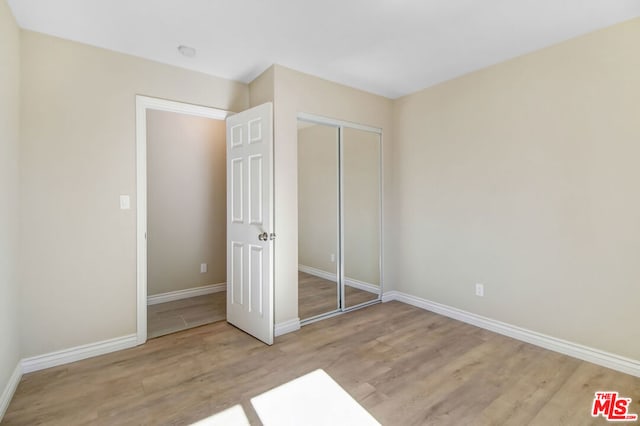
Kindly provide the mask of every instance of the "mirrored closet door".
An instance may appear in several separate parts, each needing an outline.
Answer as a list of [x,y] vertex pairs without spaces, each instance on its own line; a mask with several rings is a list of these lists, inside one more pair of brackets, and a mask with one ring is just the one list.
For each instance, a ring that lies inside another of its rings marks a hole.
[[338,235],[339,231],[338,188],[339,158],[339,128],[332,126],[298,121],[298,273],[299,281],[298,288],[299,316],[303,319],[313,318],[328,312],[334,312],[340,308],[340,290],[337,284],[339,245]]
[[299,315],[303,324],[315,320],[379,301],[382,293],[381,268],[381,132],[377,129],[301,114],[298,120],[298,205]]
[[380,135],[373,132],[345,127],[342,131],[341,145],[342,151],[341,183],[342,189],[342,244],[344,305],[349,308],[367,302],[377,300],[380,293],[380,237],[381,233],[380,224]]

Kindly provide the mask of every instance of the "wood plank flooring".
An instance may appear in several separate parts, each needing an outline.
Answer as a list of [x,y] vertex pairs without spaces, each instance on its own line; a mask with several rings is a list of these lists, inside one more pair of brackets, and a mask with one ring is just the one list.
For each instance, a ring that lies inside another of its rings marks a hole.
[[591,418],[590,410],[595,391],[614,390],[632,399],[631,412],[640,413],[640,379],[540,348],[397,302],[373,306],[305,326],[300,331],[279,337],[273,346],[266,346],[223,321],[152,340],[143,346],[30,374],[24,375],[2,424],[13,425],[74,425],[78,424],[119,425],[158,424],[187,425],[240,403],[250,421],[260,423],[250,404],[250,398],[319,368],[324,370],[384,425],[575,425],[606,424],[605,420]]
[[[299,318],[306,319],[315,316],[333,311],[337,309],[337,286],[335,282],[299,271],[298,280],[298,300]],[[359,304],[377,299],[377,295],[353,287],[345,286],[345,298],[347,302],[347,306],[354,306]]]
[[216,321],[226,320],[226,291],[225,291],[153,305],[147,306],[147,326],[149,339],[215,322]]

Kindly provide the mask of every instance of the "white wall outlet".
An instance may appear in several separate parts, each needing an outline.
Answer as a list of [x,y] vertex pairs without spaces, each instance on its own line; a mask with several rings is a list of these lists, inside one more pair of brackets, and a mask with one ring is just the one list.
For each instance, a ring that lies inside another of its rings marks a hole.
[[207,271],[207,267],[208,269],[207,263],[201,263],[200,266],[200,273],[206,273]]
[[122,210],[126,210],[130,209],[130,197],[127,195],[120,195],[120,209]]
[[330,253],[330,260],[331,262],[335,262],[336,261],[335,256],[336,255],[332,253],[331,255]]
[[475,286],[475,295],[481,297],[485,296],[484,295],[484,285],[481,283],[476,283]]

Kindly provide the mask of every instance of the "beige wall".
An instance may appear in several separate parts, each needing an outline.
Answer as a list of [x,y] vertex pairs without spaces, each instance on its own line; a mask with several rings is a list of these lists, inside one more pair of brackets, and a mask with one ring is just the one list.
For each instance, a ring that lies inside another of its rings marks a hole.
[[[297,158],[298,190],[298,264],[321,270],[331,274],[337,275],[338,237],[338,128],[324,125],[313,125],[298,129]],[[330,260],[333,253],[334,261]]]
[[[226,282],[226,130],[224,121],[163,111],[149,110],[147,114],[148,256],[148,296]],[[207,273],[200,273],[200,263],[207,263]]]
[[20,358],[18,310],[19,292],[17,274],[18,233],[19,225],[19,176],[18,172],[19,150],[19,105],[20,71],[19,30],[5,0],[0,0],[0,337],[0,394],[3,391]]
[[274,66],[271,66],[249,84],[250,106],[257,106],[267,102],[274,102]]
[[[245,109],[249,102],[247,85],[242,84],[24,30],[21,37],[22,70],[21,144],[22,234],[21,284],[23,299],[21,316],[23,356],[32,356],[136,332],[135,117],[135,95],[140,94],[236,111]],[[132,210],[118,210],[120,194],[132,195]]]
[[[403,98],[394,103],[394,190],[398,195],[395,285],[401,291],[564,339],[640,360],[640,341],[636,337],[640,295],[640,199],[638,192],[640,177],[640,80],[637,75],[640,68],[640,19],[636,19],[474,73]],[[485,284],[485,298],[474,297],[474,286],[478,282]]]
[[[298,318],[297,302],[298,228],[297,172],[297,113],[304,112],[367,125],[383,129],[385,138],[391,134],[392,104],[391,100],[321,79],[276,65],[274,69],[274,123],[275,145],[274,151],[275,179],[275,230],[277,237],[275,248],[275,324]],[[385,139],[383,156],[386,168],[389,172],[391,165],[391,144]],[[385,275],[392,270],[388,265],[392,255],[385,255]],[[388,195],[385,199],[385,205],[390,206],[394,199]],[[391,181],[385,179],[383,186],[388,193]],[[385,231],[385,235],[389,235],[394,231],[388,226]]]

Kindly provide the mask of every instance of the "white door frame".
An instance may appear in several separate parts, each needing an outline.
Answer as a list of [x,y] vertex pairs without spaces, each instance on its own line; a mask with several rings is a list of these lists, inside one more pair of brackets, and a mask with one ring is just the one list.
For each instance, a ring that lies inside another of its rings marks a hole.
[[147,241],[146,237],[147,229],[147,115],[147,110],[158,110],[209,118],[221,120],[225,120],[232,112],[214,108],[144,96],[136,94],[136,200],[137,206],[136,210],[137,266],[137,345],[144,344],[147,339]]

